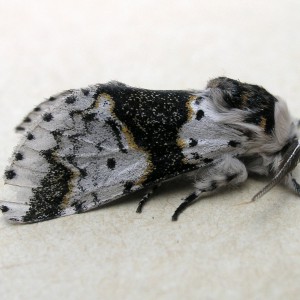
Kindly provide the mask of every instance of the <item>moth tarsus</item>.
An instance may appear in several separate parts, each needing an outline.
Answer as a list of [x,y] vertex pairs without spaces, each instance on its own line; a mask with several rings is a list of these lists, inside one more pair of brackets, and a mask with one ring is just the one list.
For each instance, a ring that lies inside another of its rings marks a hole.
[[201,192],[200,190],[197,190],[195,191],[186,197],[183,201],[177,208],[172,216],[172,221],[177,221],[180,214],[193,202],[200,196]]
[[154,192],[160,185],[160,183],[159,183],[155,185],[147,191],[147,192],[142,198],[138,205],[137,210],[136,208],[136,213],[142,213],[143,208],[146,203],[147,202],[149,201]]
[[224,186],[242,183],[247,179],[248,172],[272,177],[270,184],[252,198],[253,202],[281,181],[299,195],[300,187],[292,173],[298,162],[300,154],[297,130],[300,122],[291,117],[284,101],[275,97],[260,86],[248,84],[224,77],[220,77],[209,81],[207,87],[202,90],[150,90],[131,87],[117,82],[93,85],[82,89],[69,90],[52,96],[35,108],[23,120],[16,128],[23,136],[13,155],[11,165],[4,171],[5,189],[11,190],[16,194],[15,198],[6,197],[0,204],[1,209],[6,219],[12,222],[31,223],[84,212],[98,207],[141,189],[149,189],[138,205],[137,212],[141,212],[145,203],[149,200],[157,186],[163,182],[179,176],[193,178],[195,191],[186,197],[173,214],[173,222],[193,202],[200,198],[202,193],[212,191]]

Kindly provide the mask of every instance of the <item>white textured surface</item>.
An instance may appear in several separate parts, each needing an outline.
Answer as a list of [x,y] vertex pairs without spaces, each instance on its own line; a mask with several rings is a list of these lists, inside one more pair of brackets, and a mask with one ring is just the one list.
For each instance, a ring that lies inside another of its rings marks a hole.
[[[183,183],[168,183],[146,208],[142,215],[135,214],[138,197],[92,212],[32,225],[12,226],[0,219],[0,299],[223,299],[300,299],[300,203],[298,198],[282,187],[277,187],[255,204],[238,206],[240,202],[248,199],[267,182],[251,179],[241,187],[227,190],[196,203],[185,212],[176,223],[170,221],[171,214],[191,186]],[[13,133],[13,128],[31,108],[45,98],[64,89],[82,87],[92,83],[108,81],[114,79],[136,86],[158,89],[203,88],[208,79],[222,75],[261,85],[273,93],[286,99],[292,112],[300,117],[299,86],[300,74],[299,1],[242,1],[238,0],[200,1],[105,1],[12,0],[0,2],[0,123],[0,170],[1,174],[18,139]]]

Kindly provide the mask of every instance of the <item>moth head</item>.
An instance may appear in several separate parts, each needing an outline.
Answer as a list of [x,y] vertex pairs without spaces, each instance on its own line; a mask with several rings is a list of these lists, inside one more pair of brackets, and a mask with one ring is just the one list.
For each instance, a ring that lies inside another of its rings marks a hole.
[[[281,151],[274,156],[273,171],[273,177],[271,181],[260,191],[253,197],[251,201],[254,201],[260,198],[285,178],[288,174],[294,170],[298,163],[300,158],[300,145],[299,141],[295,137],[295,139],[286,144]],[[281,162],[278,164],[275,162],[277,161]]]

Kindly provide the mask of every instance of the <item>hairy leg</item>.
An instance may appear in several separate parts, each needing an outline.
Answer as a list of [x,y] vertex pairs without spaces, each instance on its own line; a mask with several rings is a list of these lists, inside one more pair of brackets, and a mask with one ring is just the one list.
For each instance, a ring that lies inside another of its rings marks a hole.
[[194,192],[187,196],[175,211],[172,217],[172,221],[176,221],[181,213],[193,202],[198,199],[201,194],[205,192],[210,192],[215,190],[223,186],[237,184],[243,182],[247,179],[247,171],[245,166],[242,162],[235,158],[228,155],[226,155],[222,158],[221,158],[215,163],[211,166],[201,169],[196,174],[196,180],[194,184],[195,188]]

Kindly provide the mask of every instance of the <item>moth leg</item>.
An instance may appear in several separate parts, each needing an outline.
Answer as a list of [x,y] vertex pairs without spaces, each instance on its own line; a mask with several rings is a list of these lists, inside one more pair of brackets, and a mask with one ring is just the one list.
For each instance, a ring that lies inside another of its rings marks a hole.
[[172,216],[172,221],[177,221],[179,215],[195,200],[199,197],[202,192],[201,190],[197,190],[195,191],[185,198],[184,197],[183,201],[177,208]]
[[146,202],[147,202],[151,199],[150,198],[154,192],[160,185],[161,184],[156,184],[158,185],[155,185],[150,189],[148,191],[142,198],[138,205],[137,210],[136,208],[136,213],[141,213],[144,206]]
[[193,201],[197,200],[202,193],[207,192],[211,192],[223,186],[237,184],[243,182],[247,179],[248,174],[246,168],[244,164],[236,158],[232,157],[228,155],[226,155],[213,165],[209,167],[204,168],[200,168],[198,173],[196,173],[196,182],[194,183],[196,190],[184,199],[184,200],[175,211],[172,217],[172,221],[176,221],[178,217]]

